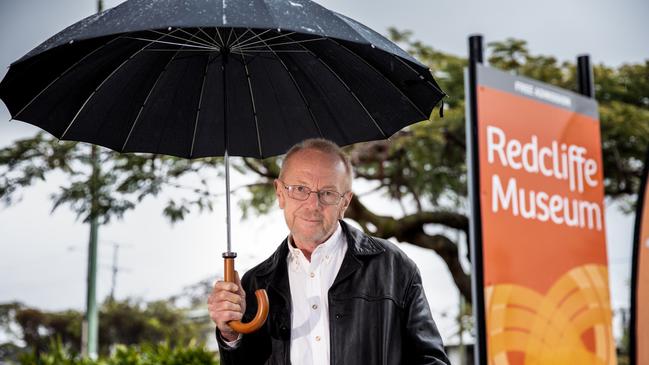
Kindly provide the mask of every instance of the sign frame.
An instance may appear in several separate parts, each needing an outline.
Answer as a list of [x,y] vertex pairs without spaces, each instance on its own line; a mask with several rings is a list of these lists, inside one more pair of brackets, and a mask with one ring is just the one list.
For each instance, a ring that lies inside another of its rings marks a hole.
[[[466,119],[467,163],[469,203],[470,203],[469,212],[471,218],[469,224],[469,235],[471,259],[471,271],[474,325],[476,337],[474,359],[476,364],[488,364],[484,277],[483,232],[482,211],[480,195],[481,190],[480,181],[480,170],[478,110],[478,75],[479,69],[483,69],[482,35],[474,35],[469,37],[469,63],[465,71]],[[594,98],[594,90],[592,69],[589,57],[585,55],[580,55],[577,60],[577,77],[579,93],[595,103]],[[572,110],[577,113],[582,112],[580,105],[573,106]],[[567,92],[565,90],[548,86],[548,88]],[[576,104],[584,103],[584,100],[579,100]],[[597,113],[595,108],[595,119],[598,119]],[[533,83],[539,83],[533,80],[529,80]]]

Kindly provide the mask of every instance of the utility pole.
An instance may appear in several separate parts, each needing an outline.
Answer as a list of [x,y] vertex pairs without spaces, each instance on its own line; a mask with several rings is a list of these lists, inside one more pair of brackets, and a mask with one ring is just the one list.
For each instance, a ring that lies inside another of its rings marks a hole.
[[[91,150],[92,174],[89,182],[90,186],[91,200],[90,225],[90,232],[88,254],[87,281],[86,306],[86,314],[82,326],[82,356],[94,359],[98,358],[98,312],[96,300],[97,253],[99,207],[98,204],[98,194],[100,173],[99,160],[99,156],[100,152],[97,146],[92,145]],[[103,11],[103,0],[97,0],[97,13]]]
[[91,198],[92,202],[91,206],[90,229],[90,233],[88,251],[87,276],[86,313],[82,330],[82,353],[84,357],[88,357],[95,360],[98,356],[98,312],[96,298],[97,260],[98,226],[98,204],[97,200],[99,175],[98,156],[99,152],[97,147],[92,145],[91,158],[93,166],[93,171],[90,180]]

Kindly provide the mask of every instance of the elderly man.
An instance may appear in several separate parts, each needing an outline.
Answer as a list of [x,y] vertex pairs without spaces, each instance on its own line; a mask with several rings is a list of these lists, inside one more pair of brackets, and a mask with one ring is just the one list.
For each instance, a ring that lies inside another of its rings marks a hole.
[[[233,283],[217,282],[208,300],[210,316],[216,324],[222,364],[290,364],[299,365],[322,364],[449,364],[423,291],[420,275],[414,263],[390,241],[368,236],[346,224],[342,219],[351,200],[352,168],[348,159],[335,143],[320,139],[309,139],[293,147],[286,155],[279,178],[274,183],[279,206],[283,211],[290,233],[272,256],[245,274],[239,286]],[[269,319],[258,332],[241,336],[226,324],[232,320],[249,321],[257,310],[254,295],[245,296],[260,288],[267,288],[270,304]]]

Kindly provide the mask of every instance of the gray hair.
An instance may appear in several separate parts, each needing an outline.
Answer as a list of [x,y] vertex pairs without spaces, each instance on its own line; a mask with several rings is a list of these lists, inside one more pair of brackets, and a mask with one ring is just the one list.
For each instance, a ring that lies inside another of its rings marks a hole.
[[296,144],[287,152],[282,163],[279,177],[283,180],[284,171],[288,161],[294,154],[300,151],[309,149],[318,151],[338,158],[344,165],[347,178],[346,181],[346,186],[348,190],[351,190],[353,175],[353,168],[349,158],[337,144],[329,140],[322,138],[310,138]]

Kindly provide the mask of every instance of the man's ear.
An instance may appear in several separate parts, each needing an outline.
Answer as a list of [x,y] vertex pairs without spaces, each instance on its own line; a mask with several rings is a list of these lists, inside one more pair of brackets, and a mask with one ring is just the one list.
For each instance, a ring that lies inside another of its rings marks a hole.
[[284,197],[282,189],[283,190],[284,189],[281,183],[278,179],[275,179],[274,181],[275,193],[280,209],[284,209],[285,201]]
[[350,203],[353,198],[353,194],[351,191],[346,193],[343,197],[342,202],[343,203],[340,210],[339,219],[343,219],[344,218],[344,214]]

